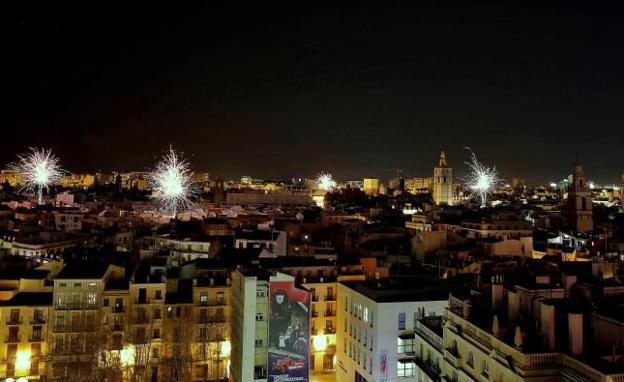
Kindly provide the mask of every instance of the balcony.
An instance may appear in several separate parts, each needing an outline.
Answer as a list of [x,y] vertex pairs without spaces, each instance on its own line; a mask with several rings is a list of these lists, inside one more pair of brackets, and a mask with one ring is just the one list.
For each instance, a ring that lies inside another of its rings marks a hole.
[[217,324],[226,323],[228,318],[224,315],[213,315],[211,316],[201,316],[197,319],[196,324],[202,325]]
[[458,355],[456,350],[452,349],[444,349],[443,354],[445,360],[449,363],[455,368],[456,368],[460,367],[459,362],[459,355]]
[[5,342],[8,343],[16,343],[20,342],[20,336],[18,335],[7,335],[9,336],[5,337]]
[[44,340],[43,335],[40,333],[36,334],[34,334],[30,337],[29,338],[29,342],[43,342]]
[[139,317],[135,317],[132,321],[133,324],[141,325],[149,323],[149,320],[147,316],[141,316]]
[[316,295],[312,295],[311,297],[311,301],[314,302],[318,302],[319,300],[318,296]]
[[122,306],[116,306],[112,308],[112,313],[116,314],[119,313],[124,313],[124,307]]
[[436,365],[430,362],[425,361],[419,358],[413,358],[418,368],[424,372],[432,381],[439,381],[441,372],[440,368]]
[[443,348],[442,343],[442,337],[437,334],[420,321],[416,321],[415,330],[416,333],[423,338],[439,351],[442,351]]
[[11,318],[5,322],[7,326],[14,325],[21,325],[22,323],[22,321],[18,318]]
[[324,331],[325,334],[336,334],[336,328],[334,327],[326,327]]
[[54,333],[67,333],[88,332],[92,332],[96,330],[96,326],[94,322],[85,323],[85,324],[79,323],[81,324],[54,325],[52,329]]
[[311,317],[318,317],[319,315],[320,314],[316,311],[312,311],[311,313]]
[[334,310],[325,310],[325,312],[324,316],[327,317],[332,317],[336,316],[336,311]]
[[31,325],[36,325],[45,324],[46,322],[46,320],[42,317],[34,317],[30,322]]
[[326,295],[325,297],[325,301],[336,301],[336,295],[334,294],[330,294],[332,295]]
[[199,343],[210,342],[221,342],[225,341],[225,337],[220,333],[216,334],[210,335],[199,335],[195,336],[195,342]]
[[99,309],[97,304],[75,303],[62,303],[60,304],[56,304],[54,305],[54,309],[59,311],[66,310],[95,310]]
[[135,304],[138,305],[142,305],[151,304],[151,300],[148,298],[138,298],[135,300]]

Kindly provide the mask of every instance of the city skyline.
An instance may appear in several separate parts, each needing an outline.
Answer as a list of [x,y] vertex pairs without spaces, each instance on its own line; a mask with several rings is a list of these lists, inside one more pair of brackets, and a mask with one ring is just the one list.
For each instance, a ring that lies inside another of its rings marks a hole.
[[[233,180],[248,176],[257,179],[282,181],[298,179],[315,180],[318,176],[318,172],[306,173],[300,171],[296,174],[281,176],[265,176],[248,172],[243,172],[236,174],[229,174],[222,171],[211,171],[207,169],[195,167],[192,161],[193,155],[190,155],[189,170],[195,173],[203,173],[214,174],[214,178],[222,178],[226,180]],[[338,183],[343,182],[366,178],[375,178],[386,181],[396,178],[396,171],[400,170],[401,178],[408,178],[431,177],[432,173],[414,173],[410,172],[407,166],[382,169],[375,173],[364,174],[361,176],[351,176],[347,175],[334,177]],[[121,168],[113,169],[109,168],[87,169],[78,170],[70,168],[63,169],[69,171],[67,175],[84,173],[95,173],[99,172],[108,173],[127,173],[140,172],[149,173],[158,159],[158,155],[153,155],[153,162],[142,169],[130,168]],[[567,173],[562,173],[537,182],[533,182],[521,176],[506,176],[502,174],[500,182],[501,185],[510,184],[514,178],[518,178],[527,181],[527,184],[533,186],[546,186],[554,182],[558,182],[572,174],[573,166],[575,162],[572,162]],[[465,160],[458,164],[458,167],[454,166],[452,161],[449,161],[449,167],[454,169],[459,176],[455,177],[458,183],[465,183],[464,178],[470,173],[469,162],[471,156],[467,155]],[[589,180],[598,185],[608,186],[621,184],[621,177],[617,175],[611,180],[602,181],[590,175]],[[16,161],[15,160],[4,165],[1,170],[16,171],[13,167]],[[431,161],[430,170],[435,166],[435,161]],[[490,165],[499,169],[495,163],[486,163]],[[466,147],[461,149],[466,156]],[[330,172],[329,176],[335,176],[335,172]],[[579,157],[579,162],[583,162]],[[447,150],[441,150],[447,152]]]
[[159,151],[170,143],[192,155],[193,167],[230,174],[248,173],[271,178],[313,173],[329,168],[337,178],[370,176],[387,177],[385,169],[399,167],[412,174],[427,174],[441,149],[448,151],[450,164],[458,170],[465,159],[457,154],[468,145],[487,163],[494,163],[506,177],[522,177],[533,183],[544,183],[570,171],[576,151],[594,180],[615,183],[624,169],[621,163],[604,159],[604,154],[619,151],[618,133],[624,121],[619,113],[622,55],[619,5],[592,7],[582,4],[557,3],[500,6],[493,4],[410,4],[398,2],[383,6],[359,5],[354,7],[321,5],[312,10],[302,3],[246,6],[199,4],[171,7],[129,8],[120,13],[112,8],[74,18],[78,10],[61,7],[10,10],[8,27],[13,37],[6,48],[10,74],[4,90],[11,97],[0,123],[6,133],[0,163],[12,162],[15,154],[30,146],[53,147],[67,167],[74,170],[148,168]]

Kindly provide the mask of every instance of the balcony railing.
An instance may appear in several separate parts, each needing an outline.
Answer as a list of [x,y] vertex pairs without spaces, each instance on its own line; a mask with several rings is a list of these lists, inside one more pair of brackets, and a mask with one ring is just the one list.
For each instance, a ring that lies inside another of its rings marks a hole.
[[325,310],[325,317],[331,317],[336,316],[336,311],[334,310]]
[[86,332],[92,332],[96,330],[96,326],[95,323],[79,323],[81,324],[53,325],[53,332],[58,333]]
[[38,335],[33,335],[30,337],[29,338],[29,342],[42,342],[44,339],[42,334],[36,334]]
[[198,343],[207,342],[221,342],[225,341],[225,337],[221,334],[215,334],[213,335],[199,335],[195,336],[195,342],[200,342]]
[[336,295],[334,294],[330,294],[332,295],[326,295],[325,297],[325,301],[336,301]]
[[212,324],[217,323],[226,323],[228,318],[224,315],[214,315],[212,316],[201,316],[197,319],[196,323],[202,325]]
[[18,318],[11,318],[6,321],[6,325],[21,325],[22,323],[22,321]]
[[54,307],[55,310],[94,310],[98,309],[98,305],[97,304],[75,303],[62,303],[60,304],[55,304]]
[[326,327],[324,331],[325,334],[336,334],[336,328],[334,327]]
[[316,311],[312,311],[311,313],[311,317],[318,317],[319,313]]
[[46,322],[45,318],[41,317],[33,317],[31,321],[30,322],[31,325],[45,324]]
[[441,352],[443,347],[442,344],[442,338],[435,333],[420,321],[416,321],[415,329],[416,333],[422,337],[437,349]]
[[122,306],[118,306],[120,307],[113,307],[112,309],[112,313],[124,313],[124,307]]
[[18,335],[9,335],[5,337],[5,342],[8,343],[15,343],[20,342],[20,336]]

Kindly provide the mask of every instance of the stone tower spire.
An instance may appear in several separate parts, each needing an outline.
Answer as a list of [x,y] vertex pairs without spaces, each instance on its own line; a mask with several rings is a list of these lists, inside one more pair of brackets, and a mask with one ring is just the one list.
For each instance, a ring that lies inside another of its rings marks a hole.
[[577,232],[582,233],[592,232],[593,228],[593,217],[591,191],[588,186],[582,165],[578,160],[578,155],[574,165],[574,170],[572,178],[572,182],[569,187],[568,194],[568,212],[571,224]]
[[453,200],[453,185],[452,168],[448,167],[445,151],[440,152],[439,166],[434,168],[433,181],[433,199],[436,204],[452,204]]
[[446,155],[444,151],[443,149],[440,154],[439,167],[447,167],[447,164]]

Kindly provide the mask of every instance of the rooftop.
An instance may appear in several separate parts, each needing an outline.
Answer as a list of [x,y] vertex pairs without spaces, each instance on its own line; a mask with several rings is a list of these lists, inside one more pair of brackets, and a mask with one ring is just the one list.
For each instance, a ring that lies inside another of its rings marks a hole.
[[7,301],[0,302],[0,306],[51,306],[53,299],[53,292],[20,292]]
[[57,280],[68,279],[102,279],[106,273],[108,268],[108,264],[90,261],[77,261],[79,262],[68,263],[56,277]]
[[426,277],[410,277],[404,279],[396,280],[390,279],[355,281],[341,281],[341,284],[379,303],[407,302],[418,301],[438,301],[447,300],[449,293],[455,286],[447,280],[445,284],[439,280]]

